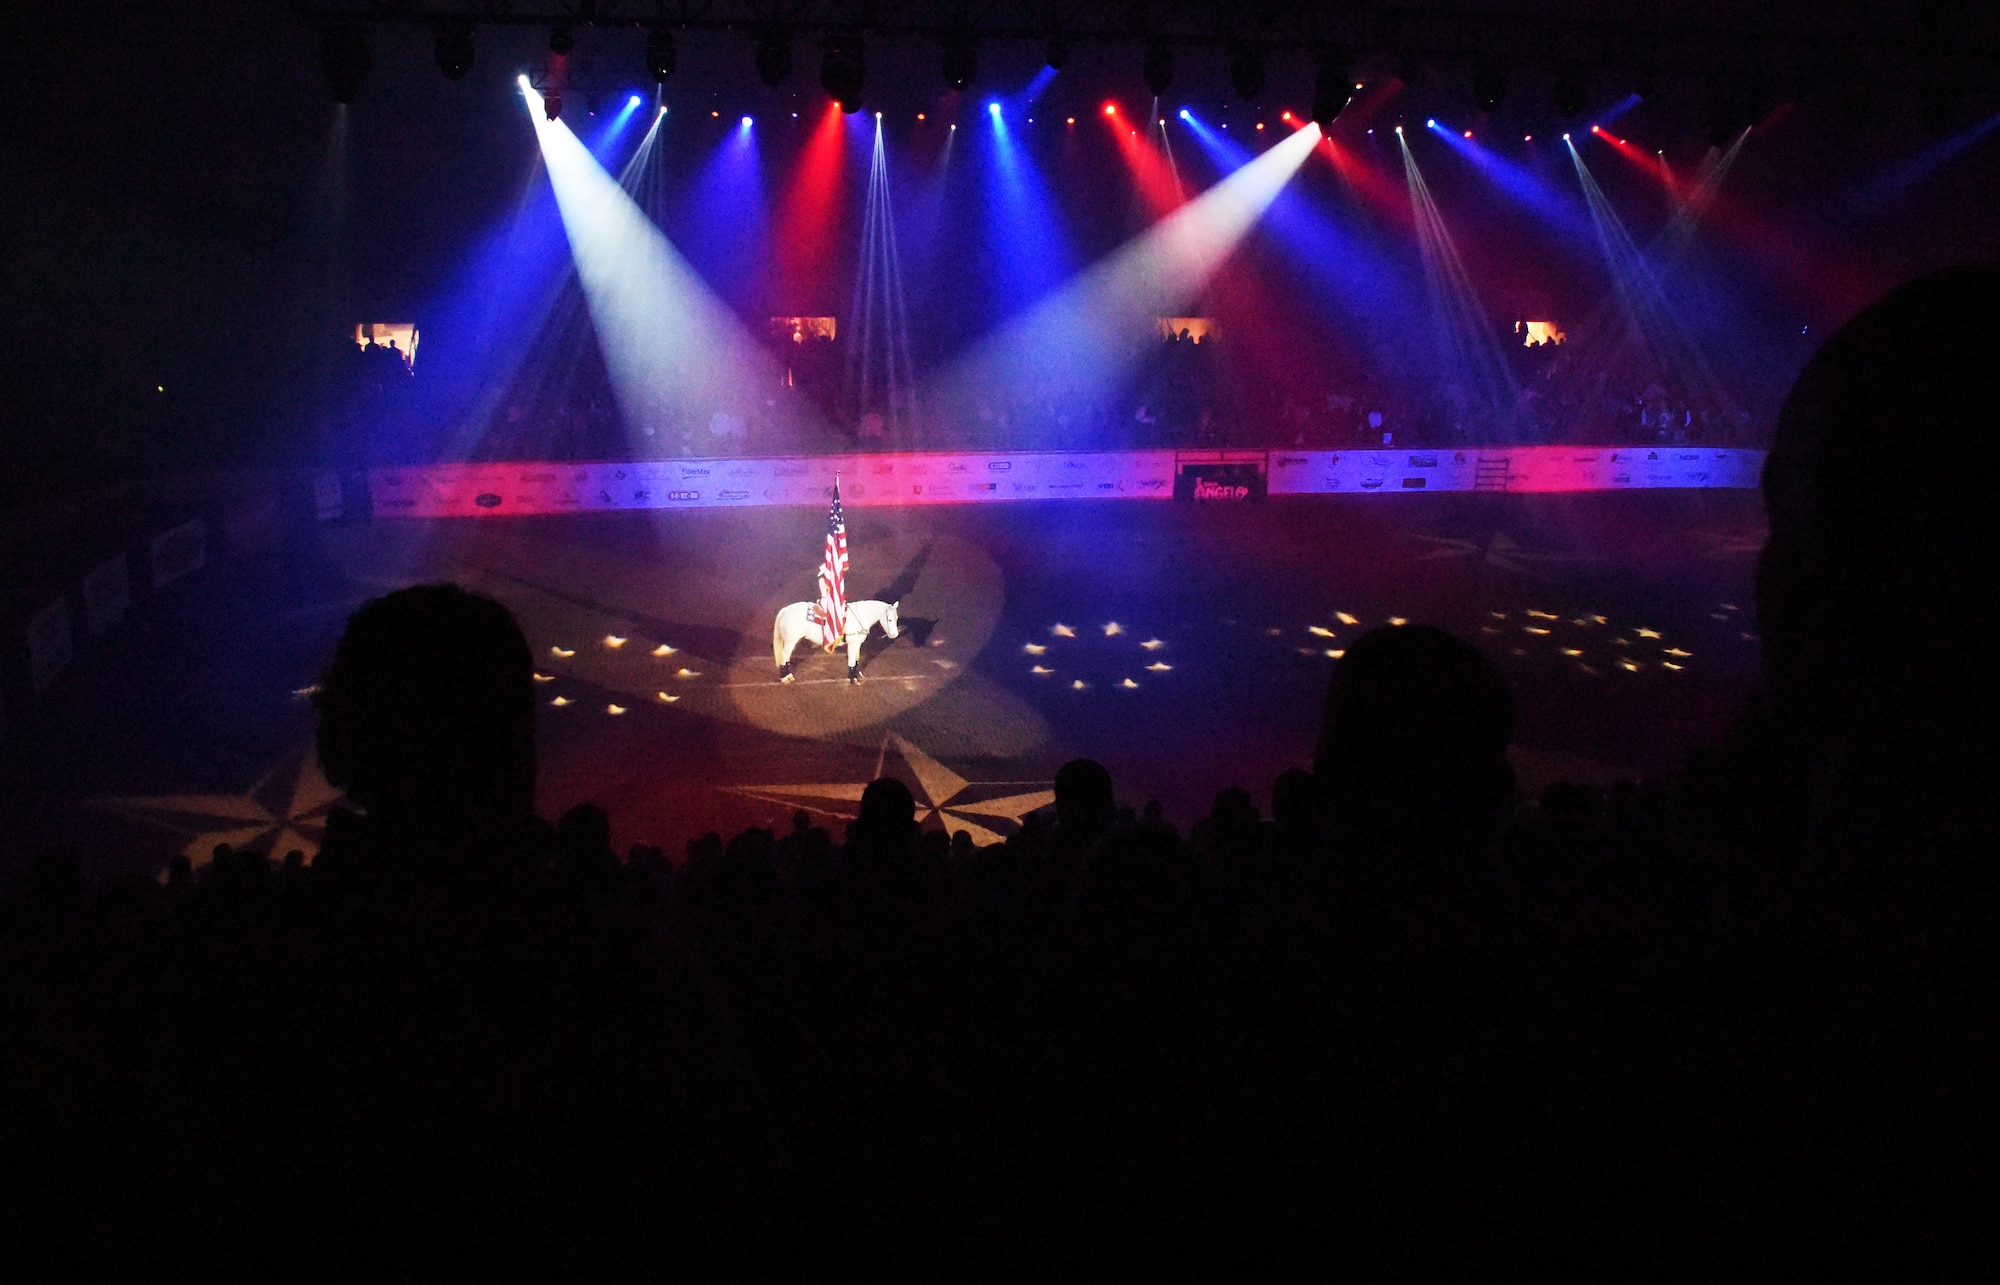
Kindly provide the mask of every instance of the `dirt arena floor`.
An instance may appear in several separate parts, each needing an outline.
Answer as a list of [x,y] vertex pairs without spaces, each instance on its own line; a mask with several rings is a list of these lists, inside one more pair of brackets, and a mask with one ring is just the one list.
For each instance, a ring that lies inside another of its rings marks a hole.
[[448,578],[502,599],[521,617],[540,667],[541,806],[551,816],[584,799],[607,807],[620,845],[645,839],[676,851],[699,832],[781,824],[800,806],[837,826],[873,775],[896,772],[910,782],[930,821],[992,842],[1049,799],[1046,783],[1063,760],[1090,755],[1110,767],[1123,802],[1157,801],[1184,827],[1228,784],[1246,785],[1264,807],[1275,774],[1310,760],[1328,675],[1343,647],[1368,629],[1401,620],[1439,624],[1479,643],[1512,680],[1520,712],[1514,760],[1525,789],[1557,779],[1605,781],[1670,771],[1690,748],[1716,737],[1758,679],[1751,573],[1764,528],[1754,491],[1661,492],[1556,496],[1291,497],[1233,508],[1162,502],[1069,502],[850,512],[850,597],[899,601],[902,636],[869,638],[859,687],[846,684],[844,658],[799,648],[796,684],[778,684],[770,637],[777,608],[811,596],[826,515],[807,509],[596,515],[448,522],[387,521],[319,528],[251,567],[228,570],[76,667],[32,749],[12,735],[4,758],[10,857],[57,838],[84,844],[95,864],[150,865],[227,840],[310,850],[332,795],[312,764],[310,706],[296,694],[315,680],[354,605],[404,583]]

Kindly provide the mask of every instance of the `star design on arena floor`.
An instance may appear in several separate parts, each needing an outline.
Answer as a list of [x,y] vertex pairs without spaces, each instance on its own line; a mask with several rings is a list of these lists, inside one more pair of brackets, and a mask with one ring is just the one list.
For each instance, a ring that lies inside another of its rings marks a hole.
[[325,780],[310,745],[282,760],[241,794],[194,794],[98,799],[95,805],[188,837],[182,851],[198,869],[208,862],[216,845],[255,849],[277,857],[296,848],[310,861],[316,855],[324,834],[327,814],[343,794]]
[[1516,574],[1536,575],[1533,564],[1571,564],[1604,561],[1600,556],[1536,549],[1522,545],[1506,533],[1495,531],[1486,542],[1455,538],[1419,535],[1410,537],[1432,545],[1431,551],[1418,556],[1420,561],[1453,558],[1477,558],[1485,565]]
[[[917,801],[917,822],[924,826],[933,820],[946,830],[967,830],[976,844],[992,844],[1007,837],[997,826],[1017,827],[1023,816],[1054,801],[1054,792],[1041,781],[969,781],[902,736],[889,732],[882,741],[872,779],[894,774],[910,785]],[[853,820],[868,780],[853,782],[754,785],[726,788],[757,799],[841,819]],[[902,770],[891,760],[900,758]]]

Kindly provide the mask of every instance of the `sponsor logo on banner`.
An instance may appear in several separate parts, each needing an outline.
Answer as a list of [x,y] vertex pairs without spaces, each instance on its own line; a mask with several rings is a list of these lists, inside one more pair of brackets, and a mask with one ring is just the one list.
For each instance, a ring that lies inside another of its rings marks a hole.
[[206,565],[206,526],[202,519],[197,518],[167,531],[154,538],[150,547],[153,588],[160,588]]
[[1613,483],[1616,485],[1631,485],[1631,476],[1628,474],[1618,474],[1613,476]]
[[1363,478],[1359,484],[1363,490],[1376,490],[1383,486],[1385,479],[1381,477]]
[[636,502],[646,502],[650,500],[650,491],[643,489],[633,491],[633,497]]
[[1143,489],[1157,490],[1162,489],[1166,486],[1165,479],[1157,478],[1148,478],[1139,480],[1138,485]]
[[334,521],[342,517],[344,508],[342,482],[341,477],[336,473],[318,474],[314,480],[314,491],[316,518],[320,521]]
[[1272,463],[1275,468],[1286,468],[1306,465],[1309,461],[1307,457],[1301,456],[1288,455],[1275,457]]
[[[679,475],[684,478],[691,477],[706,477],[711,475],[711,470],[706,467],[684,466],[679,467]],[[623,472],[618,475],[623,478]]]
[[1015,493],[1023,493],[1035,491],[1040,489],[1039,485],[1019,482],[1015,482],[1011,484]]
[[912,489],[912,493],[915,495],[923,495],[923,484],[913,484]]
[[600,490],[597,494],[597,498],[600,503],[607,505],[615,503],[610,493],[605,490]]
[[668,500],[678,502],[693,501],[700,499],[700,492],[696,490],[672,490],[667,493]]
[[750,492],[746,490],[725,490],[718,492],[717,498],[726,501],[737,501],[749,499]]
[[121,552],[84,576],[82,588],[86,622],[92,637],[100,637],[122,621],[131,603],[130,582],[126,557]]
[[1438,463],[1436,456],[1418,455],[1409,455],[1406,467],[1419,468],[1436,468]]
[[1247,500],[1252,492],[1248,486],[1216,481],[1197,475],[1194,480],[1192,490],[1192,498],[1205,501],[1222,500]]
[[745,465],[738,465],[725,470],[725,475],[731,477],[743,477],[753,475],[755,471],[753,467]]
[[39,694],[46,690],[69,664],[73,656],[73,641],[68,603],[64,597],[33,615],[28,623],[28,644],[31,681],[34,692]]
[[1428,479],[1418,476],[1406,476],[1401,479],[1401,484],[1404,489],[1425,489]]
[[499,506],[502,502],[501,496],[488,492],[476,496],[474,502],[478,507],[490,509]]
[[994,461],[989,461],[986,466],[989,471],[1009,471],[1012,467],[1012,462],[1008,460],[998,460]]
[[877,464],[870,469],[871,474],[877,476],[883,476],[892,475],[895,471],[895,466],[892,464]]
[[975,492],[993,492],[997,490],[998,484],[995,482],[977,482],[969,483],[969,489]]
[[948,472],[959,473],[968,471],[967,465],[961,462],[953,462],[948,465]]
[[1086,467],[1086,463],[1082,460],[1070,459],[1064,461],[1064,468],[1069,469],[1081,469]]
[[1053,483],[1049,485],[1049,490],[1053,492],[1058,491],[1073,492],[1082,490],[1086,484],[1079,482],[1074,483]]
[[772,468],[772,476],[782,478],[807,476],[809,472],[808,467],[803,465],[779,465]]

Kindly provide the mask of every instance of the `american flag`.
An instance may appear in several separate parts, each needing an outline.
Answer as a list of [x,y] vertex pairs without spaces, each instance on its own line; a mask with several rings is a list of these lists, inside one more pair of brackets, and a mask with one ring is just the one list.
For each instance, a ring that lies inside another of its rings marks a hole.
[[818,604],[825,650],[832,651],[843,640],[845,629],[845,575],[849,562],[848,548],[838,482],[836,478],[828,520],[822,565],[818,573]]

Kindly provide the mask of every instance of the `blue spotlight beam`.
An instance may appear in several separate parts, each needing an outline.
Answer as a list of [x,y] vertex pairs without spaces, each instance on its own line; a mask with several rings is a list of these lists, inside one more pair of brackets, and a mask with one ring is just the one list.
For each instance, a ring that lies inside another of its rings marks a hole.
[[1447,377],[1447,394],[1455,381],[1462,395],[1478,398],[1481,410],[1496,423],[1506,423],[1519,398],[1512,372],[1499,350],[1494,331],[1402,130],[1395,134],[1401,150],[1434,321],[1432,329],[1442,373]]
[[778,371],[737,320],[630,198],[560,120],[548,122],[528,89],[532,117],[583,290],[628,428],[663,426],[685,419],[703,420],[720,411],[742,411],[759,387],[776,387]]
[[1506,159],[1446,126],[1439,126],[1432,122],[1427,127],[1454,150],[1467,159],[1506,196],[1564,234],[1580,238],[1589,233],[1586,213],[1531,171]]
[[1006,106],[996,99],[988,104],[987,116],[992,130],[992,174],[1000,199],[988,204],[988,236],[1002,267],[1004,292],[1008,298],[1033,300],[1074,272],[1074,259],[1046,185],[1032,157],[1026,155],[1015,137]]
[[[1296,188],[1287,186],[1266,212],[1261,223],[1288,251],[1292,262],[1316,285],[1328,291],[1351,314],[1379,319],[1403,314],[1411,290],[1400,273],[1389,270],[1391,258],[1385,247],[1364,244],[1363,238],[1333,220]],[[1250,152],[1200,120],[1186,108],[1177,113],[1218,167],[1228,174],[1250,161]]]
[[928,403],[962,405],[993,386],[1036,388],[1096,402],[1112,394],[1135,367],[1157,315],[1174,315],[1194,299],[1301,166],[1320,137],[1317,127],[1308,126],[1264,153],[1007,322],[948,370]]

